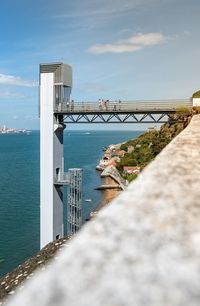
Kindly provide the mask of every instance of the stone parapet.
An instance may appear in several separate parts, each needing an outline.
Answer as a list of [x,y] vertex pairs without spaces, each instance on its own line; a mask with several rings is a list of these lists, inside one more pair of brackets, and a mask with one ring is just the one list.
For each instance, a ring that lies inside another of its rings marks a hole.
[[108,206],[100,211],[97,217],[86,225],[61,254],[48,269],[39,272],[25,284],[24,288],[10,300],[7,306],[36,306],[65,306],[135,306],[196,306],[200,304],[200,169],[200,115],[195,115],[186,129],[173,140],[142,172],[137,179]]

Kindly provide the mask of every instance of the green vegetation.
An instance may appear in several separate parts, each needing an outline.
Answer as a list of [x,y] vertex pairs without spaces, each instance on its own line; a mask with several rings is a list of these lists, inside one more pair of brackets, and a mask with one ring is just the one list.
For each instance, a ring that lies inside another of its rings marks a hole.
[[200,98],[200,90],[199,90],[193,94],[192,97],[193,98]]
[[[120,172],[121,176],[131,181],[137,177],[136,173],[125,176],[123,172],[123,166],[139,166],[141,170],[155,158],[167,144],[185,128],[189,122],[191,118],[191,113],[187,112],[186,113],[182,110],[171,117],[170,120],[159,129],[152,130],[141,135],[136,139],[127,141],[127,142],[121,145],[120,149],[126,151],[125,155],[121,158],[119,163],[117,164],[117,168]],[[133,150],[131,153],[128,153],[128,147],[132,146]]]
[[184,114],[184,117],[186,114],[190,114],[190,112],[191,110],[189,108],[185,107],[178,107],[177,106],[176,111],[179,115],[180,113]]
[[126,179],[130,182],[136,178],[137,176],[137,174],[131,174],[129,175],[128,175]]

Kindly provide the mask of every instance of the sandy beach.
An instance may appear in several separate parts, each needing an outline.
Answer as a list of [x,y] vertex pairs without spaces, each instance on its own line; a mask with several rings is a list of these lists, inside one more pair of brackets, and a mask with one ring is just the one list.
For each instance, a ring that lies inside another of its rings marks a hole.
[[[103,207],[110,203],[121,191],[122,190],[112,189],[109,189],[101,191],[103,192],[103,199],[99,206],[98,205],[97,211],[101,209]],[[104,177],[106,178],[102,178],[102,183],[105,184],[112,185],[117,185],[115,186],[119,185],[110,177]]]

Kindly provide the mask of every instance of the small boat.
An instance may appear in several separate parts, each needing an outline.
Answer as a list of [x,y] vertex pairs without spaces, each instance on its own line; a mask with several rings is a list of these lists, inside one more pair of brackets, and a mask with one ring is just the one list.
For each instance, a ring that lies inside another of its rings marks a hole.
[[85,202],[91,202],[93,200],[91,199],[85,199]]

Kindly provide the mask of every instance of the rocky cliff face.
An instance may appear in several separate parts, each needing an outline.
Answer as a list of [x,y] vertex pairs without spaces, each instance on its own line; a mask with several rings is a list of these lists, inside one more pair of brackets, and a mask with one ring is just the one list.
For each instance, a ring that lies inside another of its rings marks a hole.
[[[160,129],[152,129],[145,133],[139,136],[137,139],[131,140],[121,145],[121,149],[127,152],[120,160],[117,164],[117,168],[122,176],[130,181],[131,181],[137,177],[137,175],[124,175],[123,170],[124,166],[138,166],[141,170],[155,158],[169,142],[181,132],[189,123],[194,113],[196,113],[196,109],[191,112],[182,110],[171,116],[168,122],[160,127]],[[131,152],[129,149],[131,146],[133,149]]]

